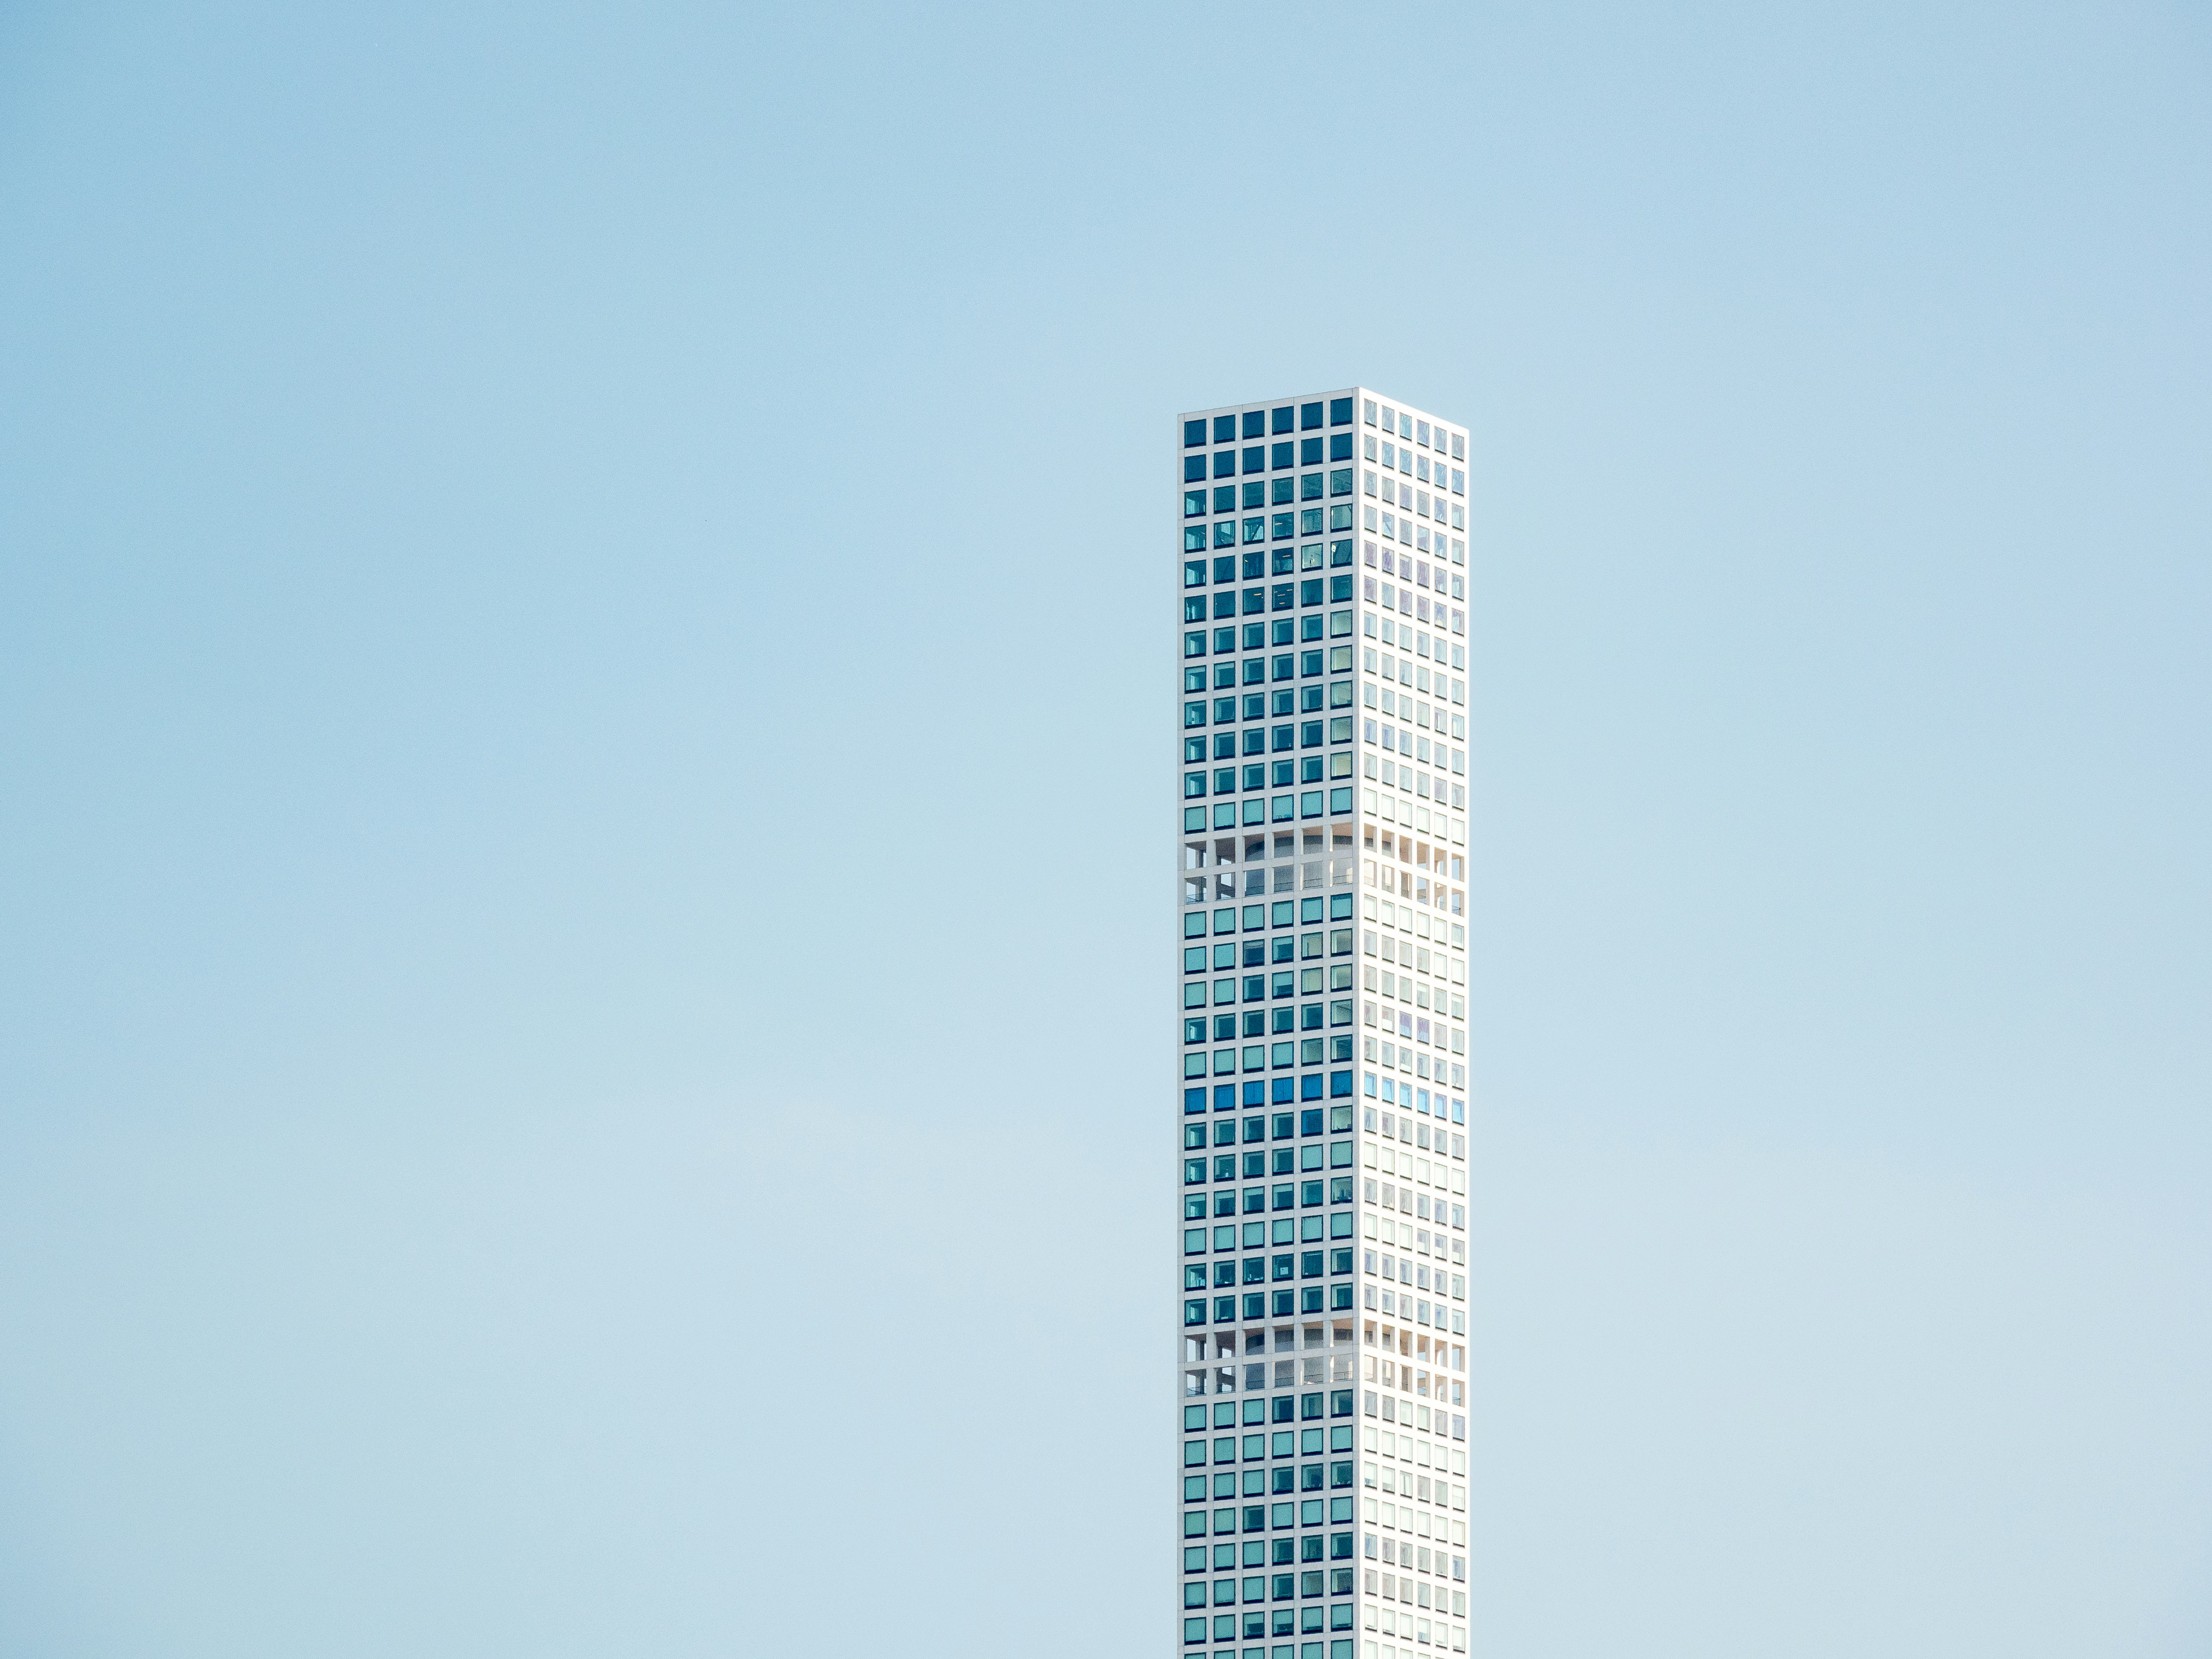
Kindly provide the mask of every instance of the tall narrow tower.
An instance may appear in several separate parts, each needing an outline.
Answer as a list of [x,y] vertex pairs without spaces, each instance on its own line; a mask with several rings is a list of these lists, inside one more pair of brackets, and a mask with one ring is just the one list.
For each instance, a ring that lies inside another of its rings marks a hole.
[[1181,1653],[1210,1659],[1421,1659],[1466,1651],[1466,599],[1465,429],[1362,387],[1188,414],[1179,420],[1182,1000]]

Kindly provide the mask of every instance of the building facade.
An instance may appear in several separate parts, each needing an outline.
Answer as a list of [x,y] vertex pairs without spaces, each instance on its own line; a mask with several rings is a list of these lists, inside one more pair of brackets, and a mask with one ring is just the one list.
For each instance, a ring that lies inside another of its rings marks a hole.
[[1181,1103],[1180,1620],[1175,1651],[1206,1659],[1426,1659],[1467,1650],[1466,1174],[1466,430],[1395,399],[1359,387],[1187,414],[1177,421],[1181,708]]

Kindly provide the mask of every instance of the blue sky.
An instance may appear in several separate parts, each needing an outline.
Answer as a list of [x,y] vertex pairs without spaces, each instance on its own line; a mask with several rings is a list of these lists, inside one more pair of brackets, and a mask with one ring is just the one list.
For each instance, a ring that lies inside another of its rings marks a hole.
[[1485,1655],[2183,1656],[2212,1647],[2212,1055],[2208,1055],[2212,29],[2187,7],[963,9],[419,6],[14,6],[0,24],[0,1642],[10,1656],[1166,1653],[1173,1196],[1170,417],[1182,409],[1364,382],[1467,422],[1472,438],[1473,1614]]

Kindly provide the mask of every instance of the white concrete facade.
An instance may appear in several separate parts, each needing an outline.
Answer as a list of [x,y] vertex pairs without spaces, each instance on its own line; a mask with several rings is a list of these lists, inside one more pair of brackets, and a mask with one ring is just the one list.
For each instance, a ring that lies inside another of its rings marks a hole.
[[1176,421],[1180,707],[1181,1259],[1177,1653],[1210,1659],[1421,1659],[1466,1652],[1466,429],[1380,393],[1355,388],[1186,413]]

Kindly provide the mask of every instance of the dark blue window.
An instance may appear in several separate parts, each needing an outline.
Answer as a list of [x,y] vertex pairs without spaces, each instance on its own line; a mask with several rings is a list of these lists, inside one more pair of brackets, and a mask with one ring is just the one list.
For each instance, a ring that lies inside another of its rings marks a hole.
[[1294,429],[1294,407],[1286,405],[1275,409],[1273,412],[1272,431],[1276,434],[1288,433]]
[[1247,439],[1264,436],[1266,423],[1266,412],[1262,410],[1251,410],[1244,413],[1242,417],[1242,435]]
[[1329,452],[1331,461],[1353,459],[1353,434],[1347,432],[1332,434],[1329,442]]
[[1265,471],[1266,453],[1264,445],[1245,448],[1243,453],[1243,471],[1248,474]]
[[1318,428],[1322,426],[1323,404],[1318,402],[1300,405],[1301,418],[1300,422],[1302,429],[1310,430]]
[[1186,457],[1184,478],[1187,483],[1204,480],[1206,476],[1206,458],[1202,455],[1194,455]]
[[1322,462],[1324,441],[1319,437],[1300,441],[1301,465],[1319,465]]
[[1213,418],[1213,441],[1218,444],[1235,441],[1236,434],[1236,421],[1234,416],[1223,416]]
[[1322,579],[1316,578],[1304,580],[1300,583],[1300,604],[1302,607],[1321,603],[1323,586]]
[[1273,467],[1277,470],[1286,469],[1293,466],[1294,444],[1289,441],[1275,443],[1273,447]]
[[1353,399],[1348,398],[1330,400],[1329,405],[1330,422],[1332,426],[1348,425],[1352,422]]
[[1236,469],[1236,452],[1232,450],[1216,450],[1214,453],[1212,476],[1217,478],[1234,476]]
[[1187,421],[1183,423],[1183,441],[1186,447],[1203,446],[1206,442],[1206,422],[1204,418]]
[[[1330,578],[1330,598],[1332,602],[1347,602],[1352,598],[1352,575],[1347,574]],[[1217,573],[1216,580],[1222,580]],[[1220,562],[1217,561],[1217,569]]]

